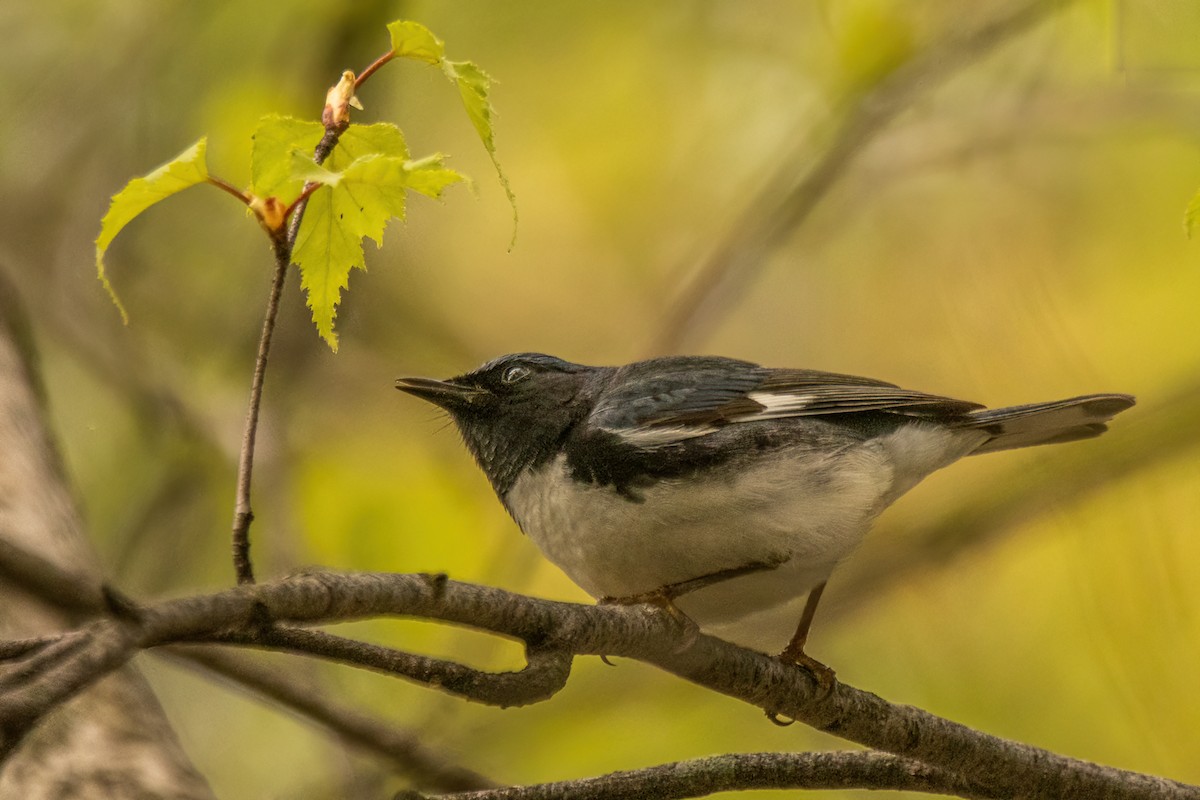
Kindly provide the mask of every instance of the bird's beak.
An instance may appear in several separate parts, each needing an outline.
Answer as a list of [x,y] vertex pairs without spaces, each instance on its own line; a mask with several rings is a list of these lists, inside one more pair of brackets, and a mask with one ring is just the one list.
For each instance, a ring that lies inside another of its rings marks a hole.
[[488,394],[485,390],[475,387],[461,385],[441,380],[417,377],[405,377],[397,380],[395,385],[397,389],[421,398],[447,410],[463,408],[476,403],[481,400]]

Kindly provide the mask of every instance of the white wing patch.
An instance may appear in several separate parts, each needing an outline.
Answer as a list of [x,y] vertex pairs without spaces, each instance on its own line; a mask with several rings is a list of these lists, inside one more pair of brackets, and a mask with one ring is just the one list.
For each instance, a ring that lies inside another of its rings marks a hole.
[[811,394],[777,393],[759,392],[750,392],[748,398],[765,407],[758,411],[737,416],[732,421],[741,422],[772,419],[793,416],[798,412],[803,410],[811,404],[816,397]]
[[718,429],[712,425],[694,426],[676,426],[647,427],[614,429],[602,429],[619,437],[630,444],[641,447],[652,448],[706,435],[714,432]]
[[[645,448],[659,447],[710,434],[719,429],[713,425],[654,425],[634,428],[603,428],[608,432],[618,436],[630,444]],[[809,407],[816,398],[814,394],[751,392],[747,397],[764,407],[756,411],[729,417],[727,422],[738,423],[792,417]]]

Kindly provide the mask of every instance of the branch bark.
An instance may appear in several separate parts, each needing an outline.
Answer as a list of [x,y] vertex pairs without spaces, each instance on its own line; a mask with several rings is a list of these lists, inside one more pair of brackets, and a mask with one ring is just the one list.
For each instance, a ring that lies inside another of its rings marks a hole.
[[[857,743],[935,768],[1004,796],[1101,800],[1200,798],[1200,787],[1097,765],[985,734],[912,707],[891,705],[877,696],[840,683],[824,696],[809,673],[773,658],[686,630],[672,616],[652,607],[624,608],[557,603],[423,575],[316,573],[153,605],[125,619],[100,622],[71,635],[89,637],[88,645],[69,655],[66,665],[50,671],[50,677],[0,694],[0,722],[47,711],[59,697],[78,691],[141,649],[235,634],[267,643],[264,618],[278,624],[304,625],[402,614],[465,625],[524,641],[531,646],[586,655],[613,655],[639,659],[705,687]],[[499,703],[498,698],[474,698]]]
[[[329,700],[329,688],[300,682],[286,672],[263,669],[246,658],[207,647],[176,645],[156,651],[168,658],[217,676],[287,708],[350,743],[387,761],[398,774],[408,777],[416,787],[443,792],[475,790],[496,787],[496,782],[450,761],[423,746],[414,732]],[[104,588],[91,576],[67,573],[48,561],[13,545],[0,527],[0,585],[11,585],[75,619],[107,614]],[[62,634],[0,643],[0,661],[37,653],[62,642]],[[15,677],[24,682],[37,673],[26,662]],[[136,608],[126,612],[136,614]]]
[[758,789],[856,789],[913,791],[987,800],[1004,796],[970,782],[908,760],[876,752],[830,752],[826,753],[739,753],[677,762],[636,770],[618,772],[593,778],[426,797],[415,792],[400,793],[394,800],[560,800],[567,797],[577,800],[677,800],[708,795],[719,792]]
[[[0,454],[0,557],[7,559],[24,552],[27,572],[36,562],[47,566],[41,576],[44,580],[52,571],[61,578],[51,584],[62,595],[63,605],[44,602],[23,583],[0,573],[0,634],[7,638],[44,634],[76,623],[88,604],[84,598],[98,595],[95,561],[43,419],[41,394],[27,327],[18,308],[15,290],[0,277]],[[135,669],[105,670],[107,676],[52,713],[29,739],[0,766],[0,796],[37,800],[69,796],[83,800],[99,800],[117,795],[207,800],[213,795],[184,754],[149,687]]]

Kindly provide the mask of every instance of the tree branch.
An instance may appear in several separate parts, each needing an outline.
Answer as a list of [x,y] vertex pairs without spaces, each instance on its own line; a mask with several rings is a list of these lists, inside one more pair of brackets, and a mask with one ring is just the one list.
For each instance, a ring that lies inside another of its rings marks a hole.
[[1029,798],[1084,798],[1088,800],[1200,798],[1200,787],[1097,765],[985,734],[912,707],[892,705],[872,694],[839,683],[823,696],[809,672],[709,636],[691,634],[668,614],[651,607],[588,606],[535,599],[495,589],[420,575],[315,573],[152,605],[127,619],[100,622],[85,630],[93,641],[45,679],[0,696],[0,730],[6,743],[23,731],[10,721],[32,719],[144,648],[241,632],[251,636],[262,629],[263,617],[285,624],[312,624],[400,614],[455,623],[578,654],[623,656],[644,661],[698,684],[854,742],[965,777],[1002,795]]
[[[14,561],[26,580],[17,582],[0,570],[0,637],[29,637],[22,646],[29,664],[45,664],[55,671],[64,665],[83,675],[91,690],[80,694],[48,720],[19,752],[10,752],[8,737],[0,734],[0,748],[6,749],[0,776],[0,797],[47,800],[69,794],[79,800],[98,800],[115,796],[167,796],[181,800],[209,800],[211,791],[186,757],[154,696],[136,670],[124,669],[97,683],[95,675],[112,672],[111,665],[81,663],[91,652],[85,637],[76,651],[72,635],[46,638],[44,634],[77,624],[88,596],[100,598],[97,565],[45,419],[44,398],[30,329],[15,288],[0,275],[0,560]],[[43,676],[19,670],[3,679],[14,683],[17,696],[30,687],[44,688]],[[61,594],[61,604],[29,589],[35,581],[45,582],[51,594]],[[47,706],[39,701],[25,722],[30,724],[45,714]],[[0,726],[22,725],[17,704],[18,718],[6,718]]]
[[277,647],[397,675],[469,700],[502,708],[517,707],[547,700],[564,687],[570,674],[574,655],[564,650],[527,643],[525,649],[527,667],[515,672],[492,673],[473,669],[451,661],[417,655],[332,635],[324,632],[292,628],[275,628],[267,635],[268,647]]
[[854,789],[915,791],[989,800],[1005,796],[972,782],[963,780],[912,761],[881,753],[856,751],[817,753],[738,753],[677,762],[636,770],[622,771],[592,778],[425,797],[415,792],[400,793],[394,800],[560,800],[567,797],[577,800],[678,800],[728,791],[759,789]]
[[[299,684],[289,673],[261,669],[246,659],[208,647],[173,645],[158,651],[164,656],[219,675],[256,693],[276,701],[348,741],[387,760],[399,774],[408,776],[417,786],[438,791],[460,791],[493,787],[494,782],[468,769],[449,763],[423,746],[412,732],[328,700],[325,688]],[[16,586],[47,603],[56,604],[75,617],[94,617],[107,611],[101,585],[89,576],[72,574],[10,542],[5,530],[0,527],[0,580]],[[59,634],[0,643],[0,662],[39,652],[64,638]]]
[[532,646],[526,646],[527,667],[517,672],[491,673],[473,669],[455,662],[418,655],[317,631],[288,627],[275,627],[260,635],[222,634],[212,638],[213,642],[243,645],[313,656],[404,678],[472,701],[503,708],[523,706],[547,700],[565,686],[572,663],[571,654],[561,650]]

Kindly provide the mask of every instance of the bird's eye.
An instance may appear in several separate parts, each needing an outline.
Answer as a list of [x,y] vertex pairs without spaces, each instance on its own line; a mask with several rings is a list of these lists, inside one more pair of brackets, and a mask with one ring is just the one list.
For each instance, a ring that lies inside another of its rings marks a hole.
[[529,376],[530,372],[529,368],[519,365],[508,366],[502,373],[501,378],[502,383],[511,385],[521,381]]

